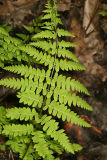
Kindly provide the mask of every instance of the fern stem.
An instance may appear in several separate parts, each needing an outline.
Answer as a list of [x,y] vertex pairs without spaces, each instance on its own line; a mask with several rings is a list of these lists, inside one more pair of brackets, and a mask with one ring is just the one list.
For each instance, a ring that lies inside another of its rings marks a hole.
[[31,140],[29,144],[27,144],[26,150],[23,156],[22,160],[24,160],[25,157],[29,148],[32,141]]
[[[55,39],[57,52],[56,53],[54,56],[54,61],[51,73],[50,77],[52,82],[53,74],[54,76],[55,66],[55,60],[58,53],[58,40],[57,27],[55,22],[54,31],[56,34],[56,38]],[[43,107],[42,108],[45,106],[46,102],[47,95],[50,90],[50,84],[49,86],[48,84],[47,93],[44,99],[43,103]],[[42,111],[43,111],[41,108],[40,115],[42,115]],[[55,0],[54,2],[54,6],[55,6]],[[55,12],[58,12],[56,10],[55,10]],[[54,13],[54,15],[55,14],[57,13]],[[55,7],[53,7],[53,8],[54,8]]]

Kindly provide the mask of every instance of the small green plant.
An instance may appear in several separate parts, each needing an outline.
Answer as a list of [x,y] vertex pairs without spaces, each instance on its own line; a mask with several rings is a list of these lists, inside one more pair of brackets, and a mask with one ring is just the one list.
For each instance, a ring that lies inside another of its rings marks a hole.
[[104,17],[107,16],[107,4],[106,7],[106,11],[102,11],[98,13]]
[[[72,110],[73,107],[80,107],[87,110],[92,111],[92,107],[84,100],[75,93],[74,91],[83,93],[89,95],[88,90],[78,81],[68,76],[63,75],[64,72],[81,70],[85,70],[85,67],[80,64],[78,60],[75,56],[69,49],[71,47],[75,47],[76,45],[70,42],[62,40],[64,36],[73,36],[72,34],[62,28],[62,23],[58,14],[57,9],[56,0],[53,0],[53,6],[50,1],[48,0],[44,14],[42,17],[42,24],[39,31],[35,35],[31,36],[31,40],[27,43],[25,43],[21,40],[11,37],[6,29],[0,28],[1,39],[0,44],[0,50],[2,50],[0,60],[1,65],[4,70],[22,75],[18,78],[1,79],[0,84],[17,90],[17,96],[19,99],[19,107],[14,106],[8,109],[2,106],[0,108],[0,134],[1,134],[7,137],[6,146],[10,148],[14,152],[19,152],[19,157],[23,160],[37,160],[41,159],[46,160],[58,160],[60,155],[65,151],[73,154],[77,151],[81,150],[82,148],[80,145],[70,142],[69,139],[65,133],[64,130],[59,128],[59,123],[58,119],[62,119],[62,121],[66,121],[80,126],[87,127],[91,127],[91,125],[89,124],[73,111]],[[23,39],[24,35],[17,35]],[[12,63],[16,63],[15,65],[11,65]],[[36,64],[36,68],[32,67]],[[31,28],[27,28],[28,31]]]

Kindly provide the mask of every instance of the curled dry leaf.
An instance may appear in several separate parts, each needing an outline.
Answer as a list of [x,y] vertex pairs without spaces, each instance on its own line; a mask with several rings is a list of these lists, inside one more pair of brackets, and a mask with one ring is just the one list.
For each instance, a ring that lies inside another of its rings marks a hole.
[[95,19],[97,11],[99,4],[99,0],[86,0],[85,2],[84,11],[83,26],[86,31],[86,34],[88,34],[95,30],[94,22],[93,22]]

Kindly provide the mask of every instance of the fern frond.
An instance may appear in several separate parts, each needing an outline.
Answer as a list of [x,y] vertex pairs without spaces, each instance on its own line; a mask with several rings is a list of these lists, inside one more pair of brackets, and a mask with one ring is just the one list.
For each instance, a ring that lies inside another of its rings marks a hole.
[[6,143],[7,146],[11,146],[10,147],[13,151],[17,153],[17,151],[20,155],[20,159],[21,157],[22,159],[25,152],[26,148],[26,144],[24,143],[19,143],[15,140],[14,139],[12,140],[8,140]]
[[63,104],[60,104],[57,102],[53,100],[50,104],[45,106],[43,109],[46,110],[48,109],[49,114],[53,114],[51,115],[56,116],[60,119],[61,117],[63,121],[66,121],[67,119],[67,122],[70,122],[77,125],[85,127],[91,127],[91,125],[89,124],[81,118],[75,113],[73,111],[69,111],[71,110],[67,108],[68,107]]
[[73,104],[73,106],[81,107],[82,108],[87,110],[92,111],[93,109],[87,102],[78,96],[77,97],[75,93],[72,94],[68,91],[64,89],[59,89],[61,88],[56,87],[53,92],[54,92],[54,95],[53,96],[55,101],[57,102],[58,101],[62,104],[66,104],[64,105],[68,104],[71,108],[71,104]]
[[59,45],[59,48],[66,48],[69,47],[67,48],[72,47],[76,47],[77,45],[73,43],[64,41],[63,39],[58,45]]
[[7,44],[13,43],[15,46],[22,45],[23,43],[21,39],[20,41],[20,39],[9,36],[7,37],[8,36],[3,36],[3,39],[6,43],[7,41]]
[[0,27],[0,34],[7,36],[9,36],[9,33],[2,27]]
[[66,78],[65,76],[61,75],[60,74],[57,78],[57,82],[56,83],[58,88],[67,89],[67,91],[71,91],[69,90],[72,89],[72,91],[76,91],[75,90],[79,92],[81,92],[87,95],[89,95],[89,93],[86,87],[84,87],[84,85],[78,81],[74,79],[69,78],[71,77]]
[[40,70],[39,68],[36,69],[31,66],[29,68],[26,64],[26,66],[22,64],[23,65],[18,65],[12,66],[4,67],[5,70],[10,71],[14,73],[21,74],[22,77],[23,75],[26,79],[28,76],[30,80],[33,79],[38,81],[39,79],[39,82],[43,82],[46,76],[45,70],[44,69]]
[[34,117],[36,113],[35,109],[32,109],[32,110],[29,108],[24,108],[26,107],[22,108],[18,108],[14,107],[15,108],[8,109],[6,110],[7,114],[6,112],[6,117],[11,119],[11,120],[15,119],[26,120],[24,121],[32,120]]
[[6,113],[6,109],[2,106],[0,106],[0,124],[3,124],[1,123],[5,124],[6,116],[5,115]]
[[61,148],[61,145],[56,141],[52,140],[48,139],[50,140],[47,139],[47,143],[49,144],[49,148],[50,148],[56,152],[60,154],[62,154],[64,150],[62,146]]
[[69,71],[76,70],[86,70],[86,68],[82,65],[80,63],[74,62],[63,60],[61,59],[59,63],[56,59],[56,68],[59,64],[59,67],[63,70],[67,70],[65,71],[71,70]]
[[8,120],[6,118],[6,109],[2,106],[0,106],[0,134],[2,134],[3,126],[3,125],[8,124]]
[[1,27],[7,31],[9,33],[12,29],[13,28],[9,25],[7,24],[4,24],[0,25],[0,27]]
[[[33,154],[32,156],[33,150],[33,146],[31,142],[27,150],[27,152],[26,149],[27,147],[25,143],[20,143],[22,142],[17,141],[17,139],[13,138],[15,139],[9,140],[6,142],[6,145],[9,146],[14,152],[18,153],[17,152],[19,153],[19,157],[22,159],[23,157],[23,160],[33,160]],[[26,153],[25,155],[25,151]]]
[[63,146],[64,149],[68,152],[74,153],[74,151],[72,145],[69,141],[68,138],[64,132],[64,130],[58,130],[57,132],[58,126],[58,122],[54,121],[56,120],[50,119],[53,117],[49,116],[47,118],[47,115],[44,115],[41,120],[41,125],[45,125],[43,127],[43,129],[47,134],[48,135],[53,138],[54,138],[55,141],[58,141],[61,146]]
[[8,135],[15,137],[25,135],[30,135],[33,131],[34,129],[32,124],[23,125],[17,124],[19,125],[13,124],[11,125],[4,125],[3,128],[2,134],[7,135],[5,136],[10,136]]
[[28,45],[24,46],[19,46],[19,49],[24,52],[25,52],[31,56],[33,56],[37,57],[39,55],[39,51],[35,48]]
[[34,31],[34,27],[29,26],[25,25],[23,26],[28,32],[33,33]]
[[75,93],[71,95],[69,93],[68,97],[65,98],[68,98],[68,104],[70,107],[72,103],[73,105],[74,106],[80,107],[87,110],[92,111],[93,109],[87,102],[78,96],[77,97]]
[[66,30],[58,28],[57,31],[56,31],[59,37],[66,36],[75,37],[75,36]]
[[62,57],[61,56],[65,58],[65,57],[71,59],[75,62],[79,62],[76,56],[70,51],[64,48],[60,49],[58,49],[58,57]]
[[[61,130],[55,131],[52,132],[50,136],[53,138],[55,138],[53,139],[57,141],[61,144],[59,145],[62,145],[65,150],[66,151],[71,153],[74,154],[75,150],[74,151],[75,147],[74,149],[73,146],[69,141],[68,138],[64,132],[64,131],[62,128]],[[78,150],[78,151],[82,149],[81,145],[80,147],[79,145]],[[77,150],[76,150],[76,151],[77,151]]]
[[[76,125],[86,127],[90,127],[92,126],[73,111],[71,111],[71,105],[83,108],[88,110],[92,110],[92,107],[85,101],[80,97],[75,94],[75,91],[84,93],[89,96],[88,90],[78,81],[69,77],[63,76],[63,71],[81,70],[85,70],[85,67],[80,64],[78,60],[75,56],[68,48],[72,47],[76,47],[76,44],[62,40],[62,38],[66,36],[70,37],[70,36],[74,37],[74,35],[67,31],[61,28],[61,25],[57,25],[62,23],[57,10],[56,0],[47,0],[46,9],[44,12],[44,16],[36,21],[33,21],[34,27],[24,26],[24,28],[31,34],[27,35],[22,34],[16,35],[21,38],[16,38],[9,35],[9,28],[6,29],[6,26],[0,28],[0,66],[3,66],[3,69],[13,73],[20,74],[18,78],[1,79],[0,84],[10,88],[16,89],[19,102],[25,105],[21,107],[14,107],[6,109],[4,107],[0,107],[0,134],[1,134],[9,138],[6,143],[13,151],[19,153],[19,157],[24,160],[31,160],[35,159],[37,160],[41,159],[46,160],[59,160],[59,158],[55,158],[53,154],[56,153],[62,154],[64,151],[69,152],[73,154],[77,151],[81,150],[83,148],[79,145],[70,143],[69,139],[65,133],[63,129],[59,129],[59,123],[56,119],[61,119],[64,121],[70,122]],[[32,36],[32,33],[36,33],[36,34]],[[44,69],[39,69],[44,67]],[[12,66],[8,66],[12,64]]]
[[[15,78],[3,79],[0,81],[0,85],[3,85],[10,88],[17,89],[17,90],[21,88],[21,91],[24,91],[26,88],[31,83],[31,84],[33,84],[33,81],[30,81],[30,83],[29,83],[28,79],[21,79],[20,81],[18,78],[16,79]],[[32,82],[32,83],[31,82]]]
[[[34,75],[36,81],[29,80],[25,78],[26,79],[21,79],[21,80],[13,78],[14,79],[5,79],[0,81],[0,85],[2,85],[12,88],[16,89],[20,89],[21,87],[21,91],[25,90],[28,85],[29,87],[29,88],[33,90],[33,83],[35,83],[35,87],[39,87],[40,88],[38,85],[38,79],[39,80],[40,80],[39,82],[43,82],[44,78],[45,80],[46,75],[48,80],[49,78],[49,76],[47,75],[46,74],[44,70],[40,71],[42,70],[37,69],[37,70],[31,67],[29,68],[25,66],[25,67],[22,65],[20,66],[19,65],[20,70],[17,68],[18,66],[15,66],[15,68],[11,67],[5,67],[6,70],[12,71],[16,73],[20,73],[26,77],[30,76],[30,79],[32,79]],[[78,92],[82,92],[88,95],[89,95],[89,93],[87,89],[85,88],[83,84],[82,84],[78,81],[74,79],[71,80],[69,77],[67,79],[65,76],[59,75],[57,78],[56,84],[57,82],[57,87],[60,88],[60,87],[65,89],[66,88],[69,92],[70,88],[74,91],[77,90]],[[56,82],[55,81],[53,78],[52,83],[52,84]],[[22,67],[22,71],[21,68],[20,68],[21,66]],[[48,83],[49,80],[46,82]],[[41,84],[43,84],[44,83],[39,83]],[[41,87],[42,89],[43,85]],[[32,71],[32,75],[31,73]]]
[[33,133],[34,136],[32,138],[34,143],[35,143],[34,147],[38,153],[41,157],[46,158],[46,157],[51,155],[52,156],[54,160],[54,158],[52,155],[53,153],[53,151],[49,149],[49,145],[46,141],[45,138],[45,134],[41,131],[37,131]]
[[22,34],[20,33],[16,33],[17,36],[23,40],[24,40],[25,43],[29,38],[29,35]]
[[31,62],[32,60],[33,59],[26,54],[27,53],[22,53],[18,47],[19,46],[23,45],[23,44],[22,40],[21,40],[17,38],[12,37],[9,35],[4,35],[0,34],[0,66],[3,67],[6,65],[4,64],[12,64],[16,63],[17,64],[23,60],[24,61]]
[[[53,66],[54,61],[54,57],[49,56],[51,55],[46,55],[46,53],[43,54],[42,52],[38,53],[38,52],[35,48],[30,46],[25,46],[27,47],[20,47],[20,49],[24,51],[31,56],[35,56],[33,57],[42,64],[46,65],[45,66],[49,65],[49,69],[51,70]],[[63,70],[67,70],[65,71],[72,70],[70,71],[75,70],[85,70],[86,68],[80,64],[75,62],[68,61],[61,59],[60,61],[57,59],[55,59],[55,65],[54,63],[55,67],[55,70],[58,72],[60,68]]]
[[58,124],[60,124],[53,119],[52,120],[52,116],[49,116],[46,115],[42,116],[42,117],[40,121],[41,125],[44,125],[43,128],[44,131],[48,130],[48,133],[52,133],[51,132],[58,129]]
[[[40,41],[36,42],[31,42],[30,45],[33,46],[40,48],[46,51],[48,51],[48,54],[55,55],[56,54],[60,59],[61,56],[65,58],[66,57],[73,60],[73,61],[78,62],[79,62],[75,55],[71,52],[70,51],[63,48],[61,50],[59,47],[58,52],[57,54],[56,49],[56,42],[55,42],[52,44],[51,42],[43,41]],[[52,51],[49,50],[52,49]]]
[[89,95],[89,93],[86,87],[84,87],[84,85],[78,81],[74,79],[72,79],[70,83],[71,88],[73,91],[76,90],[79,92],[81,92],[87,95]]
[[[0,85],[2,85],[12,88],[16,89],[20,89],[21,87],[21,91],[24,91],[28,86],[32,91],[34,90],[33,86],[35,83],[35,90],[38,87],[40,89],[41,87],[41,90],[39,92],[42,90],[42,86],[46,91],[46,87],[43,87],[43,83],[42,82],[45,78],[45,75],[46,77],[47,83],[50,84],[49,77],[49,75],[46,75],[46,74],[44,70],[40,71],[42,70],[37,69],[37,70],[31,67],[29,68],[25,66],[24,68],[22,64],[21,66],[19,66],[20,68],[22,65],[22,69],[21,71],[21,67],[20,70],[17,69],[17,65],[15,68],[11,67],[6,67],[6,70],[12,71],[16,73],[17,73],[18,70],[18,73],[22,73],[23,76],[25,73],[25,77],[30,76],[31,80],[32,79],[34,75],[35,77],[35,81],[29,80],[25,78],[26,79],[21,79],[21,80],[13,78],[14,79],[5,79],[0,81]],[[51,83],[52,83],[52,85],[56,83],[58,88],[67,89],[67,91],[70,91],[70,87],[73,91],[77,90],[78,92],[82,92],[88,95],[89,95],[89,93],[87,89],[85,88],[83,84],[82,84],[78,81],[74,79],[71,80],[70,78],[66,78],[65,76],[59,75],[56,80],[54,78]],[[38,86],[38,80],[40,80],[39,82],[41,82],[40,85]],[[29,73],[33,72],[32,73],[32,74]],[[25,71],[24,69],[25,67]],[[41,75],[43,76],[40,76]]]
[[54,26],[52,22],[44,22],[42,27],[41,28],[48,30],[53,31],[53,28]]
[[52,47],[52,43],[51,42],[43,41],[40,41],[36,42],[31,42],[30,45],[33,46],[40,48],[46,51],[48,51],[51,47],[52,49],[51,45]]
[[30,139],[31,140],[29,135],[25,136],[18,136],[13,139],[19,143],[24,143],[22,142],[26,143],[30,143]]
[[57,38],[56,37],[55,33],[48,30],[44,31],[40,31],[42,32],[38,33],[32,37],[32,39],[41,38],[48,38],[49,40],[49,38],[53,39]]
[[[48,10],[48,13],[43,16],[42,19],[43,20],[51,19],[52,15],[52,13],[50,11],[52,10]],[[46,10],[46,12],[47,12],[47,11]]]
[[44,13],[51,13],[52,11],[52,6],[49,10],[49,8],[42,11]]
[[80,150],[83,148],[79,145],[77,145],[78,147],[77,149],[72,147],[74,146],[69,142],[68,138],[64,132],[64,130],[58,130],[57,132],[58,126],[58,122],[55,122],[55,120],[53,120],[52,121],[51,116],[44,115],[40,121],[41,124],[44,125],[43,129],[47,134],[48,135],[53,138],[54,138],[55,141],[58,141],[61,146],[63,146],[64,149],[68,152],[74,153],[74,151]]
[[43,96],[42,95],[40,96],[39,94],[35,94],[35,92],[31,92],[28,90],[29,91],[19,92],[17,96],[19,99],[20,97],[20,103],[23,103],[31,106],[32,104],[32,107],[36,107],[41,108],[42,106],[43,100]]

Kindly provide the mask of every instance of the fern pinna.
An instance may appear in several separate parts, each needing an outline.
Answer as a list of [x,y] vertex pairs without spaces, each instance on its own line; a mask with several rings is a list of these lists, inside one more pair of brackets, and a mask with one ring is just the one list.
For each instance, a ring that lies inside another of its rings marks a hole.
[[[7,66],[3,67],[4,70],[15,73],[20,74],[20,78],[1,79],[0,84],[17,90],[17,96],[21,105],[8,109],[2,106],[0,108],[0,133],[8,138],[6,145],[14,151],[12,152],[18,152],[21,159],[26,160],[40,159],[49,160],[59,159],[59,155],[57,158],[55,153],[61,154],[65,151],[73,154],[77,151],[81,150],[82,147],[80,145],[70,142],[68,138],[63,129],[60,129],[58,119],[62,119],[62,121],[66,121],[80,126],[87,127],[91,126],[72,110],[73,106],[82,108],[91,111],[92,107],[84,100],[73,92],[70,90],[81,92],[89,96],[88,90],[78,81],[69,77],[64,76],[62,71],[85,70],[85,67],[80,64],[75,56],[69,49],[71,47],[75,47],[76,45],[70,42],[62,40],[64,36],[73,36],[72,34],[65,30],[61,28],[62,23],[57,12],[56,0],[53,0],[53,6],[49,0],[48,1],[42,19],[41,31],[37,34],[33,35],[31,40],[28,44],[24,44],[16,45],[15,48],[28,57],[33,59],[33,63],[38,64],[36,68],[31,65],[23,65],[23,64]],[[8,44],[13,44],[10,40]]]

